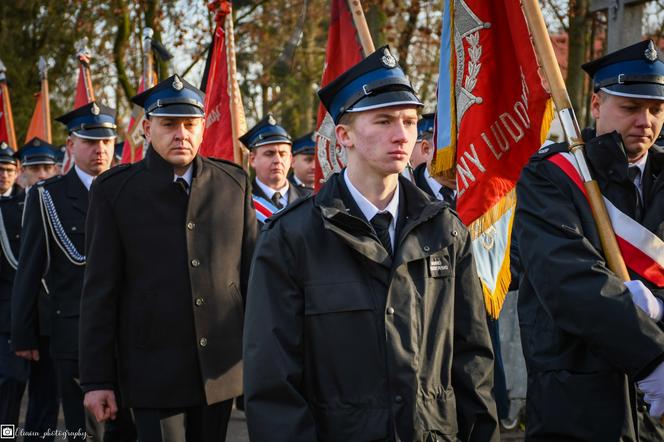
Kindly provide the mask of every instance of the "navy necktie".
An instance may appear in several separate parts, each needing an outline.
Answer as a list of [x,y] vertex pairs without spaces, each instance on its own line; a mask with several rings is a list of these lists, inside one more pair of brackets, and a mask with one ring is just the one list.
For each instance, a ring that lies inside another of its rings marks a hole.
[[389,254],[392,255],[392,248],[391,239],[389,233],[389,228],[392,221],[392,216],[390,212],[381,212],[383,213],[378,213],[372,218],[370,222],[373,227],[376,234],[381,243]]

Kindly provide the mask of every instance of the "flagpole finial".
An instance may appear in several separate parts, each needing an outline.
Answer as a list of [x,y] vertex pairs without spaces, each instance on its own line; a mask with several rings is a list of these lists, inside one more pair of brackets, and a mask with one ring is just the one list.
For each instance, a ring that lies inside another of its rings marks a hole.
[[49,64],[43,56],[40,56],[38,63],[39,72],[42,79],[46,79],[48,69],[50,68]]
[[154,34],[154,30],[151,27],[147,27],[143,29],[143,39],[152,39]]
[[89,59],[92,57],[91,51],[88,46],[88,39],[89,38],[85,37],[76,44],[76,48],[77,52],[76,55],[79,60],[84,62],[89,63]]

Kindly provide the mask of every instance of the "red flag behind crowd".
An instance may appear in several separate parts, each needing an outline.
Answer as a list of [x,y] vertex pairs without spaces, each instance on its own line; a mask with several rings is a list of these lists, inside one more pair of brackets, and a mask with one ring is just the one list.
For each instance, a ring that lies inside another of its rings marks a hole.
[[[364,58],[364,54],[347,0],[332,0],[331,9],[331,15],[326,52],[326,62],[321,84],[321,88],[328,84],[344,72]],[[321,180],[342,167],[344,162],[342,157],[343,153],[337,148],[334,133],[334,124],[321,103],[319,107],[317,125],[318,131],[317,135],[316,158],[316,177],[315,181],[316,189],[320,188]]]
[[233,161],[235,160],[234,147],[234,139],[232,131],[231,100],[228,81],[229,75],[227,51],[224,27],[226,16],[230,14],[230,2],[212,2],[209,7],[219,7],[216,17],[217,23],[215,31],[213,44],[210,53],[209,69],[207,73],[207,82],[205,86],[205,104],[206,124],[200,151],[201,155]]
[[36,98],[35,109],[32,116],[25,140],[26,143],[33,138],[37,137],[50,142],[50,136],[46,121],[44,98],[42,92],[38,92],[34,94]]
[[[144,143],[141,126],[143,118],[143,110],[133,104],[133,109],[123,146],[121,164],[128,164],[140,161],[143,157],[143,143]],[[141,93],[145,90],[145,79],[142,78],[137,91],[137,95]]]

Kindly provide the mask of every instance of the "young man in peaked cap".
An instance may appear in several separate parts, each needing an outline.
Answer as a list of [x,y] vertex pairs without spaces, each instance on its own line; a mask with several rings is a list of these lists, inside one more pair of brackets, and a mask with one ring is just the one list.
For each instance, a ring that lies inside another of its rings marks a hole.
[[255,198],[268,201],[276,210],[280,210],[302,197],[309,194],[303,189],[290,185],[287,176],[292,160],[292,141],[290,136],[284,128],[278,124],[272,114],[269,113],[239,139],[250,151],[250,163],[256,174],[252,184],[252,192]]
[[435,202],[400,174],[407,164],[417,136],[417,109],[422,106],[410,83],[387,47],[382,47],[318,92],[319,96],[336,124],[336,139],[348,150],[347,168],[329,178],[317,195],[294,204],[265,224],[254,258],[247,303],[244,352],[246,410],[251,441],[411,441],[415,440],[482,441],[499,440],[496,413],[491,393],[493,356],[485,318],[484,303],[466,229],[445,203]]
[[[653,145],[664,123],[664,64],[652,42],[647,40],[604,56],[583,66],[595,85],[590,108],[597,127],[584,131],[586,159],[591,172],[613,213],[621,215],[613,220],[613,228],[637,249],[639,253],[622,251],[632,280],[624,282],[608,268],[588,201],[581,186],[581,179],[566,143],[545,146],[534,156],[524,170],[517,186],[517,208],[514,231],[519,247],[519,256],[523,269],[519,290],[519,316],[524,354],[528,371],[528,389],[526,426],[527,440],[629,441],[662,440],[664,436],[659,418],[664,412],[664,354],[663,311],[664,283],[662,243],[664,236],[664,150]],[[644,393],[652,418],[648,417],[648,406],[636,401],[635,387]],[[659,252],[652,253],[659,241]]]
[[[52,326],[50,340],[50,351],[54,360],[67,431],[75,432],[83,430],[93,437],[101,437],[103,431],[85,411],[83,405],[83,393],[79,385],[78,354],[78,332],[81,290],[86,259],[84,254],[85,222],[88,206],[88,190],[94,178],[110,166],[113,142],[116,136],[115,110],[93,101],[58,118],[68,128],[67,148],[76,165],[66,174],[38,183],[30,189],[26,203],[21,247],[12,302],[12,345],[19,356],[35,361],[40,359],[38,330],[35,326],[39,318],[38,307],[43,277],[51,302]],[[50,153],[51,147],[33,143],[32,150],[23,153],[25,168],[47,159],[55,162]]]
[[292,172],[288,177],[289,181],[294,185],[303,189],[310,194],[314,187],[315,183],[315,135],[313,131],[293,141],[292,152],[293,157],[292,164]]
[[144,131],[149,144],[145,159],[132,165],[119,165],[100,177],[93,185],[87,227],[89,231],[86,248],[88,259],[81,303],[81,380],[86,406],[100,421],[114,418],[117,406],[113,385],[119,385],[123,400],[132,409],[140,441],[180,441],[199,442],[224,440],[233,398],[242,394],[242,335],[244,302],[256,231],[256,224],[248,178],[245,172],[233,163],[203,158],[198,154],[203,132],[204,116],[203,93],[175,74],[133,98],[133,102],[145,109]]

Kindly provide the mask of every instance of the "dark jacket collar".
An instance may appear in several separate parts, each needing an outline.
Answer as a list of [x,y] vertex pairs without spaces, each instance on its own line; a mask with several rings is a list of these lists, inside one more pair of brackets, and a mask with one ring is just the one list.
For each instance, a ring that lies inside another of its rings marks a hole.
[[[145,163],[147,170],[160,176],[168,177],[169,181],[173,181],[174,173],[173,166],[158,154],[151,145],[149,145],[145,157]],[[194,157],[193,164],[194,169],[192,176],[194,179],[200,177],[202,170],[202,159],[199,154]]]
[[80,211],[87,214],[88,204],[88,190],[79,177],[74,167],[73,166],[63,179],[66,184],[66,193],[68,198],[72,200],[72,205]]
[[426,162],[419,165],[414,169],[413,173],[415,180],[415,184],[422,190],[431,196],[435,198],[434,193],[427,181],[425,175],[425,171],[427,166]]

